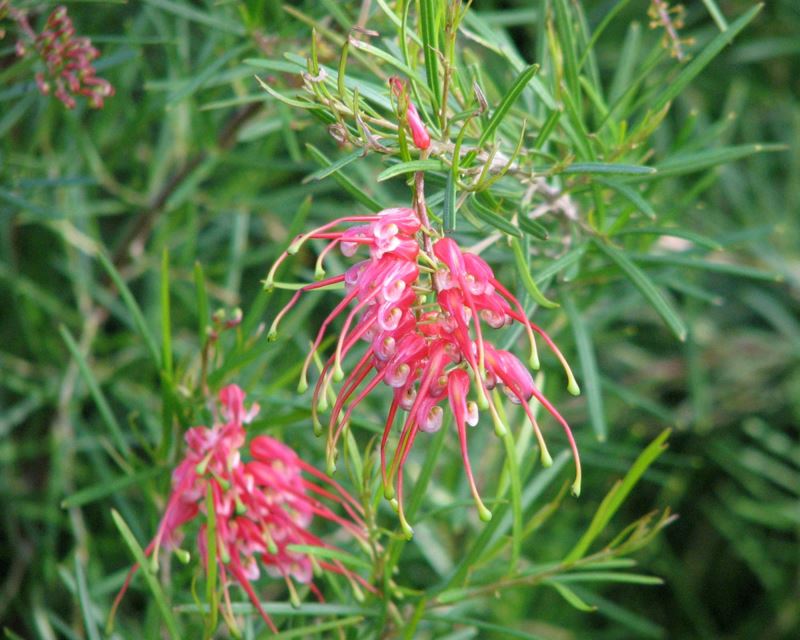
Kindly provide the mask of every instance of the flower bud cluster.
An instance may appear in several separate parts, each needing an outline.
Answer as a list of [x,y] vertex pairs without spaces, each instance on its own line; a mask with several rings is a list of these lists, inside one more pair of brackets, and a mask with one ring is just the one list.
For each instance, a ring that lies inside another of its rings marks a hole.
[[[243,391],[231,384],[220,391],[223,421],[209,428],[202,426],[190,428],[185,436],[188,451],[172,475],[172,491],[155,537],[144,551],[157,561],[159,548],[176,548],[182,537],[181,527],[202,514],[204,523],[199,530],[197,544],[204,564],[217,563],[226,603],[230,602],[227,585],[231,576],[246,592],[253,604],[274,631],[274,625],[263,609],[251,583],[259,578],[262,567],[271,577],[283,577],[294,600],[296,596],[293,582],[311,585],[313,570],[326,570],[345,575],[358,592],[357,582],[371,589],[363,579],[336,560],[327,561],[293,549],[292,544],[325,548],[327,544],[308,530],[315,515],[337,524],[362,541],[366,536],[360,505],[339,485],[300,458],[292,449],[271,437],[260,435],[252,439],[249,448],[251,461],[242,461],[241,451],[245,443],[244,424],[252,420],[259,411],[257,403],[245,411]],[[348,517],[339,516],[314,495],[341,505]],[[134,566],[114,606],[119,603],[134,572]],[[305,479],[304,472],[315,477],[322,485]],[[213,538],[208,526],[207,522],[213,523]],[[209,548],[215,549],[215,557],[210,557]]]
[[[320,427],[316,411],[329,408],[328,395],[335,397],[328,425],[328,471],[334,471],[337,442],[357,406],[381,383],[391,388],[393,394],[380,447],[385,496],[396,505],[404,532],[412,534],[403,512],[403,468],[418,432],[436,432],[443,424],[444,406],[449,406],[456,423],[465,470],[480,516],[488,520],[492,515],[480,499],[472,473],[467,448],[466,425],[477,425],[480,411],[487,411],[499,436],[505,432],[495,388],[524,409],[537,436],[544,463],[551,461],[529,401],[535,398],[564,428],[574,453],[576,465],[575,494],[580,490],[580,465],[576,446],[567,423],[537,387],[527,367],[513,353],[493,347],[485,331],[519,323],[525,328],[531,345],[531,366],[539,367],[534,332],[542,337],[565,366],[571,393],[579,390],[566,361],[545,332],[529,321],[519,301],[497,280],[488,264],[481,257],[463,251],[452,238],[441,237],[432,242],[420,242],[421,234],[431,239],[432,231],[424,227],[414,209],[394,207],[369,216],[342,218],[298,237],[274,265],[264,284],[273,286],[277,267],[309,239],[328,240],[317,262],[317,276],[324,277],[323,258],[338,245],[345,256],[352,256],[361,245],[369,249],[369,258],[354,265],[344,273],[300,288],[277,316],[269,333],[274,340],[279,322],[305,291],[344,283],[345,296],[322,323],[302,371],[300,391],[307,389],[307,371],[331,323],[349,308],[333,352],[324,365],[314,391],[313,409],[316,427]],[[405,413],[391,464],[387,464],[386,448],[396,416],[401,411]],[[359,342],[367,342],[367,348],[347,376],[343,369],[344,359]],[[332,380],[345,382],[335,395],[330,388]],[[354,223],[358,225],[335,232],[336,227]]]

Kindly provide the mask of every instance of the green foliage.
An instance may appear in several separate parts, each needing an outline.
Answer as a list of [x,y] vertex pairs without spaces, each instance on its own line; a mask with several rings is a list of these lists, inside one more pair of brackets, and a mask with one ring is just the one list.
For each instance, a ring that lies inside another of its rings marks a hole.
[[[301,361],[336,292],[308,293],[292,312],[291,326],[270,343],[265,329],[296,287],[314,280],[317,245],[304,247],[270,293],[260,285],[272,261],[299,231],[340,216],[409,204],[414,172],[424,171],[429,213],[463,245],[481,253],[575,364],[583,396],[573,399],[545,351],[539,382],[575,427],[585,466],[581,499],[568,497],[569,458],[556,434],[552,467],[538,466],[531,431],[518,407],[505,406],[510,429],[502,443],[485,423],[470,433],[470,448],[492,521],[483,524],[473,509],[450,424],[411,454],[408,511],[416,536],[406,542],[381,492],[374,450],[388,396],[371,400],[352,420],[337,478],[365,505],[379,553],[354,546],[330,553],[377,584],[383,595],[358,598],[341,578],[319,578],[324,604],[302,589],[298,609],[281,581],[260,581],[258,591],[284,637],[722,637],[791,638],[800,630],[797,574],[800,393],[796,217],[800,207],[799,16],[792,0],[689,3],[678,35],[687,58],[674,60],[663,24],[650,29],[645,3],[551,0],[537,4],[430,0],[367,3],[151,0],[140,3],[69,3],[75,27],[102,51],[96,67],[117,89],[103,110],[67,109],[36,90],[33,62],[15,57],[11,25],[0,45],[0,298],[0,501],[2,508],[0,615],[8,638],[99,638],[113,599],[135,559],[144,565],[116,616],[114,637],[215,637],[219,575],[161,557],[157,571],[141,551],[155,531],[186,428],[212,420],[209,398],[230,381],[240,384],[263,409],[250,431],[278,436],[322,469],[325,445],[313,436],[308,395],[295,392]],[[386,80],[400,75],[432,136],[431,148],[416,151]],[[264,626],[245,597],[234,590],[234,608],[243,638],[264,638]],[[506,347],[522,348],[518,334],[506,332]],[[19,1],[38,20],[38,5]]]

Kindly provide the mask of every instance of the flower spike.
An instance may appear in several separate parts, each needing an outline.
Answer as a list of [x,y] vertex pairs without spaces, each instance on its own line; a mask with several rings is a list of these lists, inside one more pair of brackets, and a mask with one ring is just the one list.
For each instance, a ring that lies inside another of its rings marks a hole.
[[[294,583],[308,584],[315,593],[319,594],[312,582],[314,556],[293,549],[293,545],[334,548],[309,532],[309,525],[316,516],[340,527],[365,546],[367,537],[362,508],[340,485],[305,462],[289,447],[269,436],[257,435],[249,445],[250,461],[242,461],[241,451],[245,443],[244,425],[255,417],[259,409],[256,403],[247,411],[244,405],[245,394],[237,385],[229,385],[219,393],[223,421],[211,427],[194,427],[186,433],[187,452],[173,474],[173,488],[155,537],[145,549],[145,555],[156,561],[160,547],[176,548],[182,536],[181,528],[207,509],[213,510],[216,557],[209,557],[209,531],[204,523],[200,528],[197,544],[204,567],[216,562],[223,591],[223,616],[233,631],[236,627],[228,589],[231,577],[240,585],[270,629],[277,633],[277,628],[262,606],[253,584],[264,569],[269,575],[284,579],[292,602],[299,601]],[[359,585],[371,591],[376,590],[360,576],[336,561],[319,565],[326,570],[343,575],[360,591]],[[134,565],[114,602],[112,616],[121,601],[138,566]],[[323,499],[341,507],[346,515],[341,517],[324,503]]]

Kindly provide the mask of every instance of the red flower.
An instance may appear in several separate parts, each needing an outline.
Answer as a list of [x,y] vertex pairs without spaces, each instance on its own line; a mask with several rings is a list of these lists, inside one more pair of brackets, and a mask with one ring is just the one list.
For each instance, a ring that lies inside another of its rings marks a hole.
[[[227,606],[223,611],[229,623],[233,625],[228,586],[231,577],[244,589],[253,604],[273,631],[275,626],[260,604],[252,583],[260,577],[260,566],[272,577],[283,577],[294,599],[293,581],[308,585],[321,597],[311,581],[314,566],[343,575],[357,588],[356,583],[374,591],[362,578],[337,561],[316,560],[309,555],[292,549],[292,544],[329,548],[328,544],[310,532],[309,526],[316,515],[339,525],[360,541],[366,538],[361,506],[338,484],[301,459],[291,448],[268,436],[255,436],[250,445],[251,462],[243,462],[239,453],[245,442],[244,423],[250,422],[260,409],[256,403],[247,411],[244,407],[244,394],[238,386],[230,385],[220,392],[223,422],[208,427],[194,427],[186,433],[187,453],[172,475],[172,491],[155,537],[145,549],[145,555],[157,557],[160,546],[175,547],[182,536],[181,527],[206,511],[206,494],[210,493],[216,531],[216,557],[209,558],[209,532],[205,523],[200,528],[197,543],[203,563],[216,562]],[[138,565],[134,565],[115,602],[114,609],[119,604]],[[341,505],[347,517],[338,515],[320,500]],[[316,482],[307,479],[304,474],[312,476]]]
[[[456,423],[465,470],[481,518],[488,519],[492,516],[479,497],[469,461],[465,424],[477,425],[479,409],[488,410],[498,435],[506,431],[491,390],[499,388],[526,412],[539,442],[543,463],[552,462],[528,401],[534,398],[563,426],[573,452],[577,471],[572,492],[580,492],[581,472],[577,448],[568,424],[536,386],[526,366],[510,352],[497,349],[486,339],[485,332],[518,322],[525,328],[531,347],[530,366],[539,367],[534,334],[540,334],[565,367],[571,392],[578,393],[577,384],[562,354],[542,329],[529,321],[520,302],[496,279],[490,266],[479,256],[463,252],[452,238],[439,238],[428,253],[420,244],[416,232],[432,233],[422,228],[412,209],[388,209],[374,215],[340,219],[297,238],[273,266],[265,284],[272,287],[277,266],[309,238],[330,240],[318,260],[318,273],[324,273],[320,261],[338,243],[346,255],[352,255],[359,245],[369,246],[370,258],[354,265],[343,275],[300,288],[276,318],[269,333],[274,340],[279,322],[304,291],[344,282],[347,294],[323,321],[303,369],[300,391],[307,389],[307,369],[330,324],[350,306],[333,353],[325,363],[314,391],[312,407],[315,425],[319,429],[317,411],[327,409],[330,381],[345,379],[336,397],[328,424],[328,469],[333,473],[337,441],[359,403],[382,382],[394,390],[380,447],[384,491],[387,498],[396,502],[402,527],[408,536],[412,533],[403,511],[403,467],[419,431],[436,432],[443,422],[442,402],[447,399]],[[406,413],[391,462],[387,466],[387,444],[398,409]],[[368,342],[369,347],[345,378],[341,362],[360,340]],[[330,231],[352,221],[370,224],[339,231]]]

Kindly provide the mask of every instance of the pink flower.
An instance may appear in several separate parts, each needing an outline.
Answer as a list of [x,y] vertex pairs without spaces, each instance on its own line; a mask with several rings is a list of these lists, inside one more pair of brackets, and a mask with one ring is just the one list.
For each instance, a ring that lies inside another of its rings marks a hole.
[[[309,531],[315,515],[334,522],[360,541],[366,538],[361,506],[338,484],[301,459],[291,448],[268,436],[256,436],[249,445],[251,461],[241,461],[241,450],[245,442],[244,424],[253,419],[260,409],[256,403],[247,411],[244,406],[245,393],[237,385],[229,385],[219,393],[222,421],[210,427],[195,427],[186,432],[187,451],[172,476],[172,491],[155,536],[145,550],[145,555],[157,558],[160,547],[176,547],[182,536],[181,527],[202,513],[208,522],[206,495],[210,494],[216,532],[216,557],[209,557],[209,531],[205,522],[200,528],[197,543],[204,566],[216,561],[227,607],[222,610],[230,626],[234,626],[228,589],[231,577],[241,586],[271,629],[277,630],[261,605],[252,583],[260,578],[262,566],[270,576],[283,578],[291,594],[296,597],[292,582],[307,584],[321,597],[311,582],[314,567],[344,575],[357,590],[359,585],[374,591],[369,583],[337,561],[316,560],[310,555],[294,550],[293,545],[332,548]],[[134,565],[113,605],[116,610],[138,565]],[[340,506],[347,516],[337,515],[325,502]]]
[[90,106],[102,109],[105,98],[114,95],[114,89],[108,81],[97,76],[92,62],[100,56],[99,51],[93,47],[89,38],[77,36],[72,22],[64,6],[59,6],[53,10],[47,19],[44,32],[37,34],[31,27],[25,11],[8,6],[9,14],[16,22],[30,49],[22,39],[17,42],[16,51],[19,57],[25,56],[31,50],[37,54],[45,65],[46,73],[38,71],[35,75],[36,86],[43,95],[48,95],[55,85],[54,96],[70,109],[76,106],[75,96],[82,95],[88,98]]
[[394,76],[389,79],[390,85],[394,94],[400,101],[401,106],[405,104],[405,118],[412,135],[413,142],[416,147],[421,150],[425,150],[429,148],[431,141],[430,135],[419,114],[414,104],[408,99],[405,84],[400,78]]
[[[499,436],[506,430],[492,390],[502,390],[513,403],[521,405],[535,431],[544,464],[552,462],[529,402],[535,398],[563,427],[574,455],[576,470],[573,493],[580,492],[581,472],[578,450],[567,422],[537,388],[527,367],[512,353],[497,349],[486,338],[486,332],[519,322],[525,329],[531,347],[530,366],[539,367],[534,333],[541,336],[563,364],[571,392],[578,393],[578,386],[564,357],[542,329],[528,320],[520,302],[496,279],[490,266],[479,256],[463,252],[454,240],[444,237],[433,242],[430,252],[420,244],[421,225],[412,209],[387,209],[374,215],[339,219],[296,239],[271,269],[265,285],[273,286],[277,266],[310,237],[330,241],[320,254],[320,262],[337,243],[349,257],[362,245],[368,247],[371,256],[349,268],[345,274],[300,288],[277,316],[269,332],[274,340],[278,324],[304,291],[344,282],[346,295],[322,323],[304,366],[299,391],[307,389],[307,374],[312,358],[333,321],[347,312],[332,355],[325,361],[313,394],[312,409],[316,431],[321,428],[317,412],[329,409],[328,395],[335,396],[328,425],[328,472],[334,472],[337,442],[358,405],[382,382],[394,391],[380,445],[381,466],[385,496],[396,504],[402,527],[408,536],[412,533],[403,511],[403,467],[419,432],[436,432],[443,423],[445,399],[454,417],[466,475],[481,518],[488,519],[492,516],[480,499],[469,461],[466,424],[477,425],[480,410],[488,412]],[[347,376],[343,370],[343,359],[362,341],[369,345]],[[405,414],[390,464],[387,459],[387,447],[395,419],[401,411]],[[352,222],[368,224],[337,231],[331,230]],[[331,393],[331,382],[344,380],[337,393]],[[325,273],[319,261],[317,271]]]

